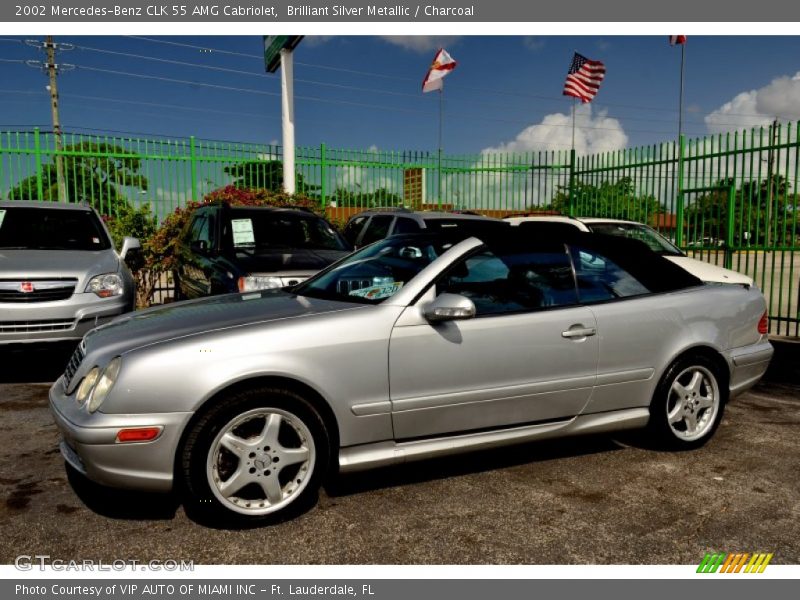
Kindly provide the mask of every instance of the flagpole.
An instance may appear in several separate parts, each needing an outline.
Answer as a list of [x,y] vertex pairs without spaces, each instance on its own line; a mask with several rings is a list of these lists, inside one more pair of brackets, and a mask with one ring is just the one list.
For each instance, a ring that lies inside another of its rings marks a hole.
[[678,140],[680,140],[682,133],[682,121],[683,101],[684,79],[685,52],[686,42],[681,43],[680,84],[679,87],[679,111],[678,134]]
[[438,203],[440,211],[442,207],[442,190],[441,186],[442,180],[441,166],[442,158],[442,148],[443,126],[443,95],[444,83],[442,80],[439,90],[439,121],[438,144]]
[[571,148],[574,152],[575,146],[575,139],[576,117],[576,104],[577,98],[573,97],[572,112],[572,137]]

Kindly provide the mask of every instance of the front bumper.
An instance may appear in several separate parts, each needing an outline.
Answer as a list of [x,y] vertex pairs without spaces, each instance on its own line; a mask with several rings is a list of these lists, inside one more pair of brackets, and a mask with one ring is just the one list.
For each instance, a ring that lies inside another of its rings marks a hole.
[[773,347],[765,337],[759,342],[752,345],[736,348],[724,353],[730,367],[730,397],[732,398],[746,391],[758,382],[766,372],[774,351]]
[[[89,413],[75,401],[74,396],[65,395],[63,378],[59,378],[51,388],[49,394],[51,412],[63,438],[59,448],[65,460],[74,468],[91,480],[106,486],[157,492],[169,492],[173,486],[173,474],[176,451],[183,431],[193,413],[121,414]],[[116,443],[117,432],[125,427],[161,427],[161,434],[154,441],[139,443]]]
[[132,309],[132,296],[128,294],[112,298],[100,298],[92,293],[75,293],[69,299],[57,301],[30,303],[3,303],[0,313],[0,345],[22,343],[79,340],[89,331]]

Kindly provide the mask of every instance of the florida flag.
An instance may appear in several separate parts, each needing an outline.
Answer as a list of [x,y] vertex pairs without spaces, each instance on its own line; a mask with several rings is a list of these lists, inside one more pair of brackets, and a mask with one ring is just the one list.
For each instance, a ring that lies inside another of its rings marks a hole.
[[669,37],[669,41],[670,45],[681,45],[686,43],[687,39],[687,35],[673,35]]
[[423,93],[442,89],[443,85],[443,78],[456,67],[457,63],[444,49],[439,49],[422,83],[422,89]]

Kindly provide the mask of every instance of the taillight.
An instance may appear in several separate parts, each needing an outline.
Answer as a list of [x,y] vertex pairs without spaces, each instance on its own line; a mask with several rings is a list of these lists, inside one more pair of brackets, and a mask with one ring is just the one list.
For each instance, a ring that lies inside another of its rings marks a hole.
[[758,332],[761,334],[767,334],[769,327],[769,321],[768,316],[766,310],[758,322]]

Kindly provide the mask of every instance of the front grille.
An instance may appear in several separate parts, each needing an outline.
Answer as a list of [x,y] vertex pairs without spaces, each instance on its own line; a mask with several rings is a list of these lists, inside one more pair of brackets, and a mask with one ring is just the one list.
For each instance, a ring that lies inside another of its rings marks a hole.
[[81,342],[76,348],[71,357],[65,369],[64,378],[65,389],[69,389],[71,381],[83,360],[85,356],[85,351],[84,342]]
[[341,294],[348,294],[353,291],[367,287],[370,287],[373,283],[372,279],[340,279],[337,284],[337,292]]
[[[51,280],[0,280],[0,303],[32,303],[64,300],[70,298],[74,292],[77,282],[76,278]],[[31,285],[34,291],[21,291]]]
[[9,321],[0,321],[0,333],[33,333],[54,332],[70,330],[74,327],[74,321],[61,319],[49,319],[45,320]]

